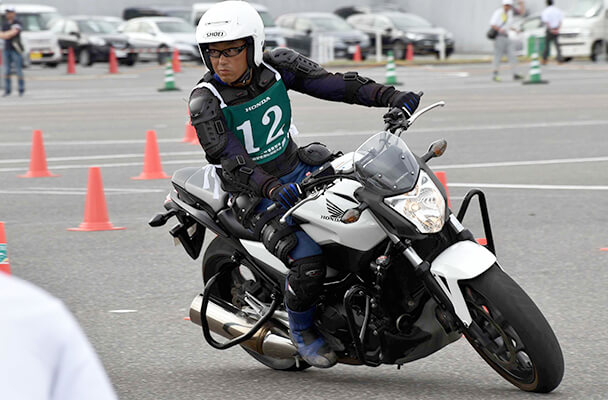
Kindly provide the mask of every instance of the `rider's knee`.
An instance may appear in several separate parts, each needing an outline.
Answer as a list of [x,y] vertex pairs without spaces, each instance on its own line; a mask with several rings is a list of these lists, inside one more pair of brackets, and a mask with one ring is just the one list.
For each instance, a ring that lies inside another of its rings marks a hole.
[[293,261],[287,279],[287,285],[285,295],[285,301],[288,308],[295,311],[305,311],[315,304],[321,294],[326,273],[326,264],[323,255],[317,255]]

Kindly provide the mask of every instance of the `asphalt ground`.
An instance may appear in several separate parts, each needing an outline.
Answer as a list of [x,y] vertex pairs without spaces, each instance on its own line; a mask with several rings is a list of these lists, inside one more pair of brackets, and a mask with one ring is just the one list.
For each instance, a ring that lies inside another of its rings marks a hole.
[[[56,69],[28,68],[26,97],[0,98],[0,222],[4,220],[13,275],[32,281],[63,300],[77,317],[103,362],[121,399],[273,399],[277,398],[340,399],[364,398],[375,399],[520,399],[536,398],[511,386],[482,361],[465,341],[459,341],[427,358],[404,366],[400,371],[393,366],[373,368],[339,365],[329,370],[310,369],[302,373],[277,372],[262,366],[238,348],[220,352],[203,343],[200,328],[185,320],[191,299],[201,290],[200,261],[192,261],[180,247],[173,247],[168,228],[152,229],[146,223],[161,207],[169,186],[169,180],[132,181],[142,170],[146,130],[156,130],[164,171],[169,174],[182,167],[203,164],[203,152],[198,146],[183,143],[186,106],[184,99],[203,72],[200,66],[186,64],[175,80],[181,91],[160,93],[156,90],[163,85],[164,69],[152,64],[139,64],[133,68],[121,67],[119,75],[107,75],[107,65],[79,68],[76,75],[66,75],[64,65]],[[404,137],[414,152],[423,153],[432,141],[442,137],[448,140],[447,153],[431,165],[446,172],[453,209],[458,209],[465,192],[479,186],[487,194],[499,262],[533,298],[552,325],[561,344],[566,362],[565,378],[550,399],[606,399],[608,369],[607,316],[608,213],[608,65],[576,62],[542,67],[546,85],[525,85],[511,81],[506,69],[501,84],[490,81],[490,64],[397,67],[399,88],[424,91],[423,106],[442,99],[447,105],[420,118]],[[298,142],[323,141],[333,148],[349,152],[382,127],[383,110],[325,102],[295,93],[291,94],[294,119],[301,133]],[[127,230],[89,233],[66,231],[82,222],[89,166],[101,166],[110,221]],[[28,170],[32,129],[42,129],[49,170],[60,177],[29,179],[16,177]],[[483,236],[476,208],[472,208],[464,223]],[[361,69],[361,73],[384,83],[384,68]],[[527,73],[528,65],[520,63],[520,73]]]

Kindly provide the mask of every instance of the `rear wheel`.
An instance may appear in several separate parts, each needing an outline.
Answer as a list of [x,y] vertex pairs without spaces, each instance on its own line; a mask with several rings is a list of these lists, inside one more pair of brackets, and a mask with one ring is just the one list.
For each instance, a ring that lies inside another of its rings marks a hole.
[[526,391],[547,393],[556,388],[562,380],[564,369],[564,364],[562,352],[554,333],[543,315],[534,303],[515,281],[495,265],[483,274],[473,279],[461,282],[465,300],[474,323],[465,331],[465,336],[485,361],[505,379],[522,390]]
[[591,60],[595,62],[598,62],[606,59],[606,56],[604,44],[602,41],[596,41],[593,45],[592,47]]
[[[211,243],[205,253],[203,264],[203,280],[205,284],[218,272],[224,268],[231,268],[231,273],[225,275],[217,281],[211,293],[241,309],[249,306],[242,299],[241,293],[246,290],[268,306],[270,302],[269,292],[256,282],[261,281],[256,276],[255,271],[243,263],[236,263],[232,257],[236,249],[227,241],[217,236]],[[303,371],[311,366],[303,361],[296,362],[295,358],[285,359],[274,358],[262,355],[242,346],[245,351],[256,360],[268,367],[276,370],[291,371]],[[286,332],[285,337],[289,338]]]
[[170,53],[169,48],[165,45],[164,44],[159,46],[158,51],[159,51],[158,56],[158,61],[159,65],[164,65],[170,58]]
[[398,40],[393,43],[393,48],[394,58],[397,60],[405,59],[406,45],[403,41]]

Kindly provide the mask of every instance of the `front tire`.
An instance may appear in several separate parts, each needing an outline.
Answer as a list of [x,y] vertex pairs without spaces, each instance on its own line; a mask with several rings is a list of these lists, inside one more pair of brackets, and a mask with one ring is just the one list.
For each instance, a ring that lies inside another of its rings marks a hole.
[[541,312],[520,286],[495,264],[480,276],[460,283],[468,308],[474,322],[464,332],[467,339],[484,360],[505,379],[523,391],[547,393],[555,389],[561,382],[564,372],[564,362],[561,349],[553,331]]

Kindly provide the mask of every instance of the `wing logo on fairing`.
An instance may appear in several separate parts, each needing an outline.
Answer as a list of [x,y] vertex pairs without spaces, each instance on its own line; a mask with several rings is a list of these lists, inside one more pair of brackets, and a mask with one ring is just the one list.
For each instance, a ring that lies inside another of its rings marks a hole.
[[341,222],[341,219],[345,211],[343,210],[338,206],[334,203],[327,199],[326,198],[326,203],[327,209],[329,216],[325,215],[321,215],[321,219],[329,220],[337,222]]

